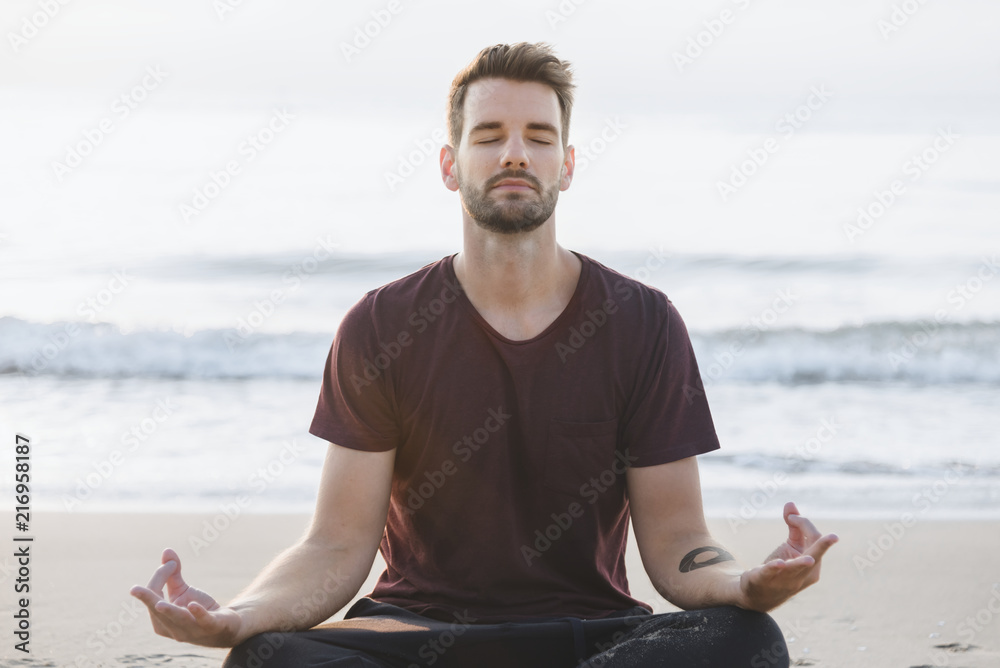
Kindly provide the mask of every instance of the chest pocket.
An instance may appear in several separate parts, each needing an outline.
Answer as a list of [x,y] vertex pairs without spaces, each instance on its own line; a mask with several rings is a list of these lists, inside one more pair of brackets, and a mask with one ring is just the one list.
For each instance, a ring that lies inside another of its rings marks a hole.
[[545,486],[554,491],[574,496],[580,496],[582,486],[593,478],[600,478],[602,472],[609,471],[615,462],[618,419],[589,423],[568,422],[554,419],[550,420],[545,454],[543,479]]

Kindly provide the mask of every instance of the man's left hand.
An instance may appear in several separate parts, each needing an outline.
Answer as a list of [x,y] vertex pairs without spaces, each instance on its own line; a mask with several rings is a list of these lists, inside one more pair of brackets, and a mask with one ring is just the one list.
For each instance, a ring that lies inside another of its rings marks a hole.
[[820,574],[820,565],[822,557],[831,546],[839,540],[835,534],[821,535],[811,521],[799,514],[796,506],[792,501],[784,505],[784,519],[789,529],[789,539],[773,551],[761,565],[746,571],[740,577],[740,587],[743,600],[740,606],[748,609],[766,612],[780,605],[802,590],[818,581]]

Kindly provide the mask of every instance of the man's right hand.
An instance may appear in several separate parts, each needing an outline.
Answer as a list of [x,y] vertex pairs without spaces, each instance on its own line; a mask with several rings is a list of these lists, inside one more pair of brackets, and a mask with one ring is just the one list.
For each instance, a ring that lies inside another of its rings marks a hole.
[[[149,611],[154,631],[159,635],[194,644],[213,647],[231,647],[243,639],[240,635],[242,621],[238,613],[231,609],[222,607],[208,594],[185,583],[181,575],[181,562],[175,551],[168,548],[163,552],[161,565],[154,573],[146,587],[135,585],[129,593],[144,603]],[[163,589],[165,583],[169,597],[164,597]]]

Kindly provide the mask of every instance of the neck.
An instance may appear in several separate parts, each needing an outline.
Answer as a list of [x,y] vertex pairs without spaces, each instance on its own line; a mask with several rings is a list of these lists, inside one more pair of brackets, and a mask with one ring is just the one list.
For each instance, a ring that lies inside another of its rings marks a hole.
[[556,243],[553,217],[531,232],[508,235],[487,232],[469,218],[465,218],[463,251],[456,256],[454,263],[455,272],[467,295],[480,311],[501,312],[513,315],[529,313],[536,310],[565,306],[576,287],[581,264],[576,256]]

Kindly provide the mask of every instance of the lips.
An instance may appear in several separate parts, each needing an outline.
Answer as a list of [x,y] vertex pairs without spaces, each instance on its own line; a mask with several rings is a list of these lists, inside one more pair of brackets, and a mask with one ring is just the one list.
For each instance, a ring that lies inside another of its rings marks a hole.
[[530,183],[521,179],[503,179],[493,187],[496,188],[523,189],[534,189]]

